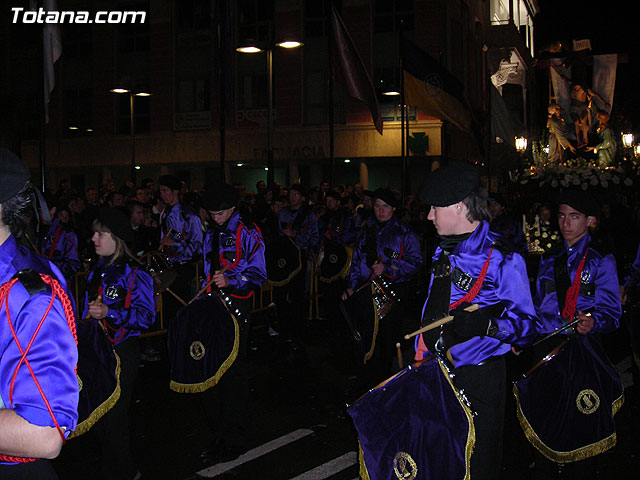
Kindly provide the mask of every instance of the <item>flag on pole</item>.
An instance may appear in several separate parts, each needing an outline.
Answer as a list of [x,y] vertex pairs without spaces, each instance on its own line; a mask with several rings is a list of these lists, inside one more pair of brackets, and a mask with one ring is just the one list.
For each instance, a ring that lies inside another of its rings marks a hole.
[[[59,24],[45,23],[43,31],[43,46],[44,76],[44,101],[45,123],[48,123],[48,104],[50,100],[50,96],[55,86],[55,76],[54,63],[60,58],[62,51],[62,44]],[[44,0],[43,7],[45,11],[57,11],[57,4],[56,0]]]
[[401,37],[401,51],[404,71],[405,97],[407,104],[414,106],[424,113],[449,122],[464,132],[471,132],[471,115],[464,102],[463,95],[463,86],[458,80],[434,59],[412,42]]
[[335,76],[336,68],[341,75],[348,95],[367,104],[371,112],[373,122],[378,132],[382,135],[383,124],[374,87],[371,78],[351,37],[342,20],[332,4],[331,8],[332,40],[332,47],[335,53],[334,72],[332,72]]

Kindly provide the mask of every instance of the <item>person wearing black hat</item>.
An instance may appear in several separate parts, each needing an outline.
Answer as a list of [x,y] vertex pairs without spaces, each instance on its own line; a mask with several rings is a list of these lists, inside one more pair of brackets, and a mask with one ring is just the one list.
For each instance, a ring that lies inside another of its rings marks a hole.
[[364,228],[375,222],[375,218],[373,212],[373,202],[374,200],[373,191],[369,190],[363,190],[361,196],[361,202],[356,208],[356,214],[354,217],[354,224],[359,233]]
[[33,212],[32,202],[33,192],[28,168],[17,156],[8,150],[0,147],[0,261],[0,478],[31,479],[58,479],[48,460],[57,457],[66,437],[76,428],[79,387],[75,371],[78,359],[75,336],[75,318],[72,301],[63,275],[54,264],[19,244],[18,240]]
[[304,313],[307,273],[307,263],[308,257],[316,253],[319,241],[319,235],[316,215],[307,201],[307,190],[304,185],[297,183],[291,186],[289,190],[289,205],[282,208],[278,218],[280,236],[288,237],[301,251],[301,270],[276,294],[280,300],[279,307],[280,318],[296,330],[301,327]]
[[318,225],[319,235],[321,239],[326,238],[336,241],[344,245],[351,245],[355,240],[357,232],[354,227],[353,221],[353,217],[346,207],[341,207],[342,198],[337,192],[329,191],[326,195],[326,213],[322,215],[318,221]]
[[[200,258],[202,251],[203,235],[202,222],[197,213],[192,210],[186,202],[180,201],[180,190],[182,186],[182,182],[172,175],[162,175],[159,179],[159,193],[165,207],[160,216],[160,251],[167,255],[167,259],[175,269],[177,275],[171,289],[176,295],[184,301],[189,301],[195,293],[197,289],[195,261]],[[166,318],[172,318],[182,305],[173,295],[163,295],[163,307]]]
[[419,237],[410,227],[393,214],[401,204],[399,200],[389,188],[379,188],[373,193],[375,222],[361,232],[355,247],[343,299],[353,294],[355,290],[375,278],[383,278],[398,299],[391,312],[380,324],[376,341],[376,347],[364,373],[369,384],[373,386],[392,374],[393,360],[396,356],[395,344],[402,338],[402,322],[409,292],[408,283],[419,270],[423,262]]
[[[542,336],[553,332],[574,320],[580,320],[575,327],[559,333],[537,347],[534,354],[537,358],[551,351],[562,341],[577,335],[576,340],[586,343],[595,342],[598,335],[613,332],[618,328],[622,312],[616,263],[613,254],[595,248],[589,230],[597,221],[599,206],[592,192],[577,190],[567,190],[557,195],[559,229],[564,241],[562,245],[543,254],[539,264],[534,301],[536,307],[538,333]],[[566,456],[554,463],[540,454],[536,454],[536,465],[535,478],[551,478],[560,469],[571,478],[586,478],[594,466],[593,461],[575,461],[585,458],[584,454],[576,451],[574,459]],[[590,445],[585,447],[592,451],[596,446]],[[603,404],[600,411],[606,411],[607,407]],[[582,365],[573,365],[577,370]],[[607,414],[612,414],[610,405]],[[546,392],[540,392],[541,397]]]
[[247,345],[252,298],[266,280],[265,247],[260,231],[254,223],[244,220],[238,210],[239,192],[231,185],[225,183],[208,187],[202,197],[203,208],[208,212],[213,222],[213,228],[206,233],[203,250],[204,258],[204,271],[208,295],[220,288],[227,294],[233,307],[242,313],[239,319],[239,345],[236,359],[221,379],[215,386],[204,391],[202,395],[203,404],[213,435],[212,446],[200,454],[207,463],[231,460],[247,450],[247,437],[249,430],[248,402],[249,392],[249,370],[247,358]]
[[134,258],[128,246],[134,239],[128,216],[122,209],[104,207],[92,224],[93,232],[92,241],[99,259],[89,272],[82,319],[101,322],[120,359],[120,396],[116,403],[95,425],[94,429],[101,441],[102,453],[102,474],[104,478],[129,480],[139,475],[132,453],[129,430],[129,411],[140,362],[140,352],[139,335],[153,324],[155,317],[153,279]]
[[[421,199],[431,207],[427,218],[434,223],[440,242],[433,256],[428,298],[423,308],[421,323],[424,327],[449,313],[454,321],[419,336],[416,343],[416,361],[435,354],[453,366],[454,382],[457,387],[463,389],[477,415],[473,418],[476,440],[470,463],[471,477],[475,479],[494,480],[500,477],[502,458],[502,443],[506,396],[506,367],[504,355],[511,351],[512,345],[526,345],[535,335],[535,314],[524,257],[518,253],[512,252],[502,237],[489,229],[489,214],[486,198],[482,193],[478,169],[469,164],[460,162],[452,162],[432,172],[421,194]],[[463,309],[471,304],[477,304],[481,308],[471,313]]]

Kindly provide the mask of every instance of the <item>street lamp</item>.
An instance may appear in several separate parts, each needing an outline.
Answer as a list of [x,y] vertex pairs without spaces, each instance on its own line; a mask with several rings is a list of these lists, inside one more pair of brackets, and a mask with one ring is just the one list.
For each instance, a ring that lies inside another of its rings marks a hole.
[[267,175],[267,185],[272,186],[275,181],[275,174],[273,148],[273,46],[277,46],[281,48],[290,49],[301,47],[303,44],[299,41],[287,39],[283,41],[278,42],[273,45],[270,44],[265,47],[258,46],[257,44],[248,43],[237,47],[236,51],[240,53],[251,54],[266,52],[267,67],[268,73],[268,126],[268,138]]
[[517,152],[521,154],[525,152],[527,148],[527,140],[525,137],[519,136],[515,138],[515,147]]
[[135,97],[148,97],[152,94],[142,89],[135,91],[129,88],[117,87],[110,90],[111,93],[120,94],[129,94],[129,111],[130,125],[131,147],[131,152],[130,177],[133,184],[136,185],[136,170],[138,170],[136,163],[135,132],[134,115],[135,109],[134,111],[135,106],[134,101]]

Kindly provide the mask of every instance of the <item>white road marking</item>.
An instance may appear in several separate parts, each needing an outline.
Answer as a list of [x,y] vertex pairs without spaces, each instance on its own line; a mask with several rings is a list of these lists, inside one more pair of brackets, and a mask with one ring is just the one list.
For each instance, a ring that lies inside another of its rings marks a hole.
[[213,478],[236,467],[273,451],[288,444],[296,441],[315,432],[313,430],[305,429],[299,429],[248,451],[232,461],[221,463],[208,467],[198,472],[197,475],[207,478]]
[[322,480],[330,477],[347,468],[351,467],[357,463],[357,453],[352,451],[347,453],[328,462],[291,479],[292,480]]

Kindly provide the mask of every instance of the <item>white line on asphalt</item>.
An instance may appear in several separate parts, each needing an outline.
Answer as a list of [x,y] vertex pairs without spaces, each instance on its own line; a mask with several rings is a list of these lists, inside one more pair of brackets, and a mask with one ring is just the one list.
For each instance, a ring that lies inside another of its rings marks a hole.
[[321,480],[326,479],[349,467],[356,464],[357,460],[357,453],[352,451],[347,453],[328,462],[291,479],[292,480]]
[[245,463],[267,454],[277,449],[311,434],[315,431],[306,429],[300,429],[283,436],[252,449],[240,456],[236,459],[228,462],[220,463],[206,468],[196,473],[201,477],[212,478]]

